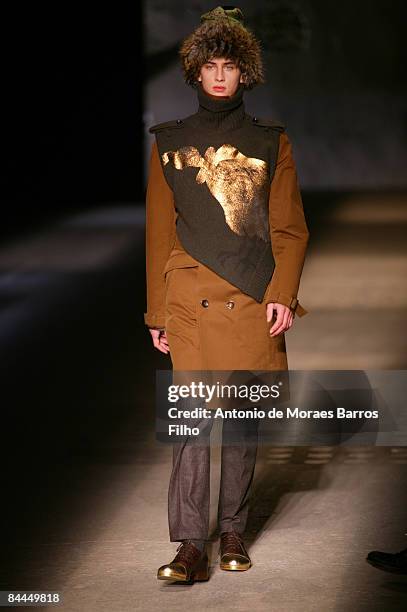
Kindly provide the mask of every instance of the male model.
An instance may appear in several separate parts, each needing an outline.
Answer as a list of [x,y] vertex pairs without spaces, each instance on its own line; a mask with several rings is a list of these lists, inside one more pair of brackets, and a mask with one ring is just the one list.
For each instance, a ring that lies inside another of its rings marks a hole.
[[[288,370],[284,333],[292,326],[294,316],[306,314],[297,297],[309,234],[306,224],[291,145],[282,124],[272,120],[263,120],[246,114],[243,99],[244,91],[264,81],[259,43],[244,25],[242,12],[238,8],[218,7],[201,17],[201,24],[183,43],[180,52],[186,83],[196,88],[199,106],[194,115],[154,126],[149,130],[156,136],[151,155],[146,205],[146,242],[147,310],[144,317],[156,349],[169,354],[175,371],[240,370]],[[175,558],[158,569],[158,579],[185,581],[204,580],[209,578],[206,545],[209,523],[209,468],[210,448],[207,442],[197,444],[192,438],[173,446],[173,465],[168,494],[169,540],[180,543]],[[222,445],[222,466],[218,518],[220,536],[220,568],[227,571],[245,571],[252,565],[243,541],[248,512],[249,493],[254,473],[257,446],[253,443],[254,431],[248,426],[240,431],[239,445]]]

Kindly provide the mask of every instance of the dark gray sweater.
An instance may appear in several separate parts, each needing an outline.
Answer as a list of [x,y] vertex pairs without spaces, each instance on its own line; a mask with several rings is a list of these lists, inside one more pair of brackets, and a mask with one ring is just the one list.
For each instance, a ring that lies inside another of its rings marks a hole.
[[262,121],[245,113],[243,98],[244,89],[240,86],[235,95],[227,99],[217,99],[207,95],[199,84],[197,88],[199,107],[197,112],[185,118],[159,124],[150,128],[150,132],[155,133],[161,161],[165,177],[174,194],[174,201],[178,213],[177,232],[180,242],[188,253],[245,293],[261,302],[275,266],[271,245],[268,208],[270,188],[278,156],[279,136],[285,127],[274,121]]

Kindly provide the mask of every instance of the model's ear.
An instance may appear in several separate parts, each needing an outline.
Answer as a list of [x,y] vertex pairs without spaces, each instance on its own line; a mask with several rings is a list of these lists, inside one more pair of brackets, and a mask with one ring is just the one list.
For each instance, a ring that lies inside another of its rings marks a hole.
[[242,74],[241,73],[240,79],[240,83],[245,83],[246,81],[246,75]]

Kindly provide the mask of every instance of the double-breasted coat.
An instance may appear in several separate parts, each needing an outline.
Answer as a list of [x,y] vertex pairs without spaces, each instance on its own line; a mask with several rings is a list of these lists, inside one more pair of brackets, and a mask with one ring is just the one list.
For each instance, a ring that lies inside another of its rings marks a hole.
[[178,239],[176,228],[177,213],[173,193],[164,176],[156,142],[152,144],[146,200],[146,255],[147,311],[144,315],[145,325],[166,330],[173,370],[286,370],[288,366],[284,333],[274,337],[269,336],[269,330],[274,322],[266,322],[266,304],[272,302],[284,304],[301,317],[308,312],[298,302],[298,291],[309,237],[291,144],[286,133],[282,132],[280,136],[278,157],[269,195],[269,225],[275,268],[261,304],[188,254]]

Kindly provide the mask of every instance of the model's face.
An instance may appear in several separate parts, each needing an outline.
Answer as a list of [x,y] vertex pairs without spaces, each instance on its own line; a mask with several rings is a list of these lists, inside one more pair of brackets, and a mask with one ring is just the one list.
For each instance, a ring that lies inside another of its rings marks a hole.
[[236,92],[240,83],[245,82],[240,69],[235,61],[225,58],[213,58],[202,66],[197,80],[202,83],[203,90],[208,94],[216,97],[233,96]]

